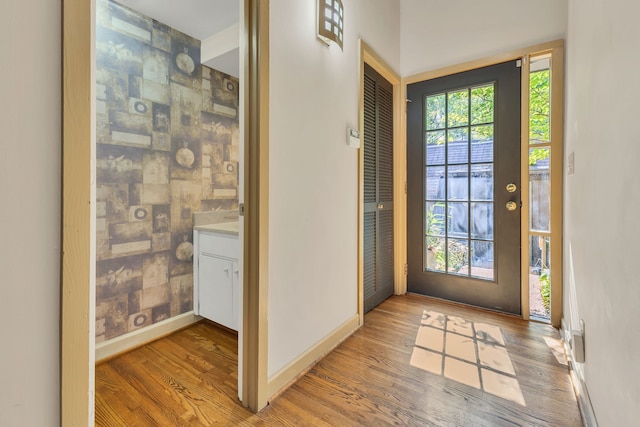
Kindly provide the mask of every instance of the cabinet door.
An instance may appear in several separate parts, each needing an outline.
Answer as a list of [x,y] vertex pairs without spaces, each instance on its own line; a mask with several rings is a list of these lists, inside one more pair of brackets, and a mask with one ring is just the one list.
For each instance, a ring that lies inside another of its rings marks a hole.
[[233,300],[234,286],[233,287],[234,277],[233,262],[228,260],[212,256],[201,254],[199,257],[199,269],[198,273],[199,287],[199,314],[224,326],[231,328],[236,328],[234,315],[236,310],[235,309]]
[[236,260],[232,263],[233,275],[233,288],[232,292],[233,296],[232,306],[233,310],[233,324],[232,329],[237,331],[240,323],[239,317],[243,307],[239,297],[239,289],[240,285],[239,276],[239,264]]

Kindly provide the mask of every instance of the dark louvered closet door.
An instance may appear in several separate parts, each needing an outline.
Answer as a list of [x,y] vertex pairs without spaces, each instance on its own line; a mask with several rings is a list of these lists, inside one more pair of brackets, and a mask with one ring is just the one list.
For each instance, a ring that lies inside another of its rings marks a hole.
[[393,294],[394,286],[394,270],[393,201],[393,86],[374,70],[365,63],[364,88],[364,132],[363,139],[364,161],[364,246],[363,250],[364,264],[364,305],[365,313]]

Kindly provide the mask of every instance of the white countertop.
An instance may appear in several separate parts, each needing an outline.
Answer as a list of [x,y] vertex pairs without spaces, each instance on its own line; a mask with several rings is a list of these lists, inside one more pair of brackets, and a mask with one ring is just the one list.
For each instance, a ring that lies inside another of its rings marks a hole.
[[217,232],[221,233],[238,235],[239,225],[240,224],[236,221],[233,222],[219,223],[194,226],[194,230],[201,231]]

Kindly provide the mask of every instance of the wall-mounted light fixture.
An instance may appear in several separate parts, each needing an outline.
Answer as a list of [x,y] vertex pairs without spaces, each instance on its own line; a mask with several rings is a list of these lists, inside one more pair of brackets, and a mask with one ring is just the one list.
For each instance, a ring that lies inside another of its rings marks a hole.
[[342,1],[340,0],[317,0],[318,6],[318,37],[328,45],[332,42],[336,43],[343,51],[344,11]]

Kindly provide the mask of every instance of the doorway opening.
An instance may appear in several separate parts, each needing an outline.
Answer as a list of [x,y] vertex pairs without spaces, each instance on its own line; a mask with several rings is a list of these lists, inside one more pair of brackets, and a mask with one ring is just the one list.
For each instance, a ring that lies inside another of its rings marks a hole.
[[[95,337],[97,362],[173,332],[200,320],[200,315],[237,331],[242,327],[242,287],[239,263],[242,257],[242,239],[238,238],[242,155],[240,129],[240,4],[234,0],[211,0],[209,11],[191,10],[174,2],[138,1],[128,6],[112,0],[96,0],[96,149],[95,153],[96,199],[96,296]],[[241,397],[241,372],[235,394]],[[213,309],[212,298],[219,303]]]
[[[95,168],[96,112],[95,34],[96,1],[70,0],[63,5],[63,156],[62,304],[61,347],[61,418],[64,425],[93,423],[96,313],[96,203]],[[268,237],[266,211],[268,207],[268,190],[263,183],[268,169],[268,162],[261,149],[268,146],[268,121],[264,119],[268,102],[268,51],[269,1],[244,0],[240,2],[242,21],[243,48],[244,106],[245,119],[242,128],[247,142],[242,150],[247,167],[241,174],[246,180],[244,196],[253,206],[240,221],[240,237],[243,243],[243,306],[242,326],[240,332],[242,384],[242,402],[256,412],[266,405],[266,321],[266,309],[263,303],[268,278],[262,273],[265,254],[262,248]],[[190,62],[183,57],[182,65],[190,69]],[[113,45],[115,52],[120,53],[118,45]]]

